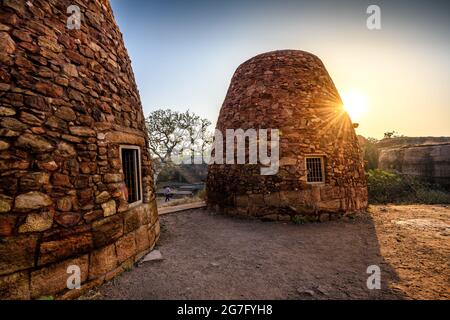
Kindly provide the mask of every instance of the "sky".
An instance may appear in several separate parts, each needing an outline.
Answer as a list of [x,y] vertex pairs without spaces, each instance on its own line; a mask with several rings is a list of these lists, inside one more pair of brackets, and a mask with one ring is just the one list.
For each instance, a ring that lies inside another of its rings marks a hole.
[[[298,49],[313,53],[322,60],[349,110],[352,120],[359,123],[357,133],[367,137],[382,138],[385,132],[395,130],[398,134],[408,136],[450,136],[450,1],[363,1],[353,1],[233,0],[223,1],[183,0],[178,1],[110,0],[113,10],[131,59],[143,106],[145,115],[156,109],[167,108],[180,111],[190,110],[212,121],[214,127],[234,71],[243,62],[260,53],[282,49]],[[370,15],[366,11],[370,4],[377,4],[381,10],[381,30],[369,30],[365,22]]]

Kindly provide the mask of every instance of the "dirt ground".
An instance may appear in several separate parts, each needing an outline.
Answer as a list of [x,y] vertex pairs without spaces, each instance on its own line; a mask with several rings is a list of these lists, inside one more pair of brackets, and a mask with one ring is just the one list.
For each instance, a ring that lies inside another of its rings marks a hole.
[[[161,216],[162,232],[157,248],[163,255],[163,261],[145,262],[88,294],[83,298],[98,299],[450,299],[450,208],[442,205],[428,206],[421,205],[393,206],[371,206],[368,213],[356,215],[353,219],[296,225],[290,223],[268,222],[241,219],[212,214],[202,209],[192,210]],[[369,276],[366,272],[369,265],[378,265],[381,269],[381,289],[368,290],[366,283]]]

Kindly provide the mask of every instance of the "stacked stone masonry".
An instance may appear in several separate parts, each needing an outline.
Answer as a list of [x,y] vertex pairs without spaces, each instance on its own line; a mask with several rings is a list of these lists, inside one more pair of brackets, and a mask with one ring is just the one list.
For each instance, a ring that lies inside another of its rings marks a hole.
[[[32,299],[50,295],[62,298],[73,298],[89,288],[113,277],[128,268],[153,247],[159,236],[159,224],[153,187],[153,179],[143,112],[130,61],[108,0],[33,0],[0,0],[0,282],[0,299]],[[120,145],[131,145],[141,148],[142,201],[130,205],[126,199],[120,152]],[[67,267],[75,264],[81,268],[82,290],[67,290]],[[66,9],[71,5],[78,5],[82,12],[81,29],[69,30],[66,25],[69,15]]]
[[[209,166],[207,185],[208,204],[210,208],[229,214],[256,217],[273,220],[327,220],[336,217],[340,214],[363,209],[367,206],[367,188],[362,156],[352,122],[343,109],[342,102],[335,87],[322,62],[315,56],[306,52],[294,50],[283,50],[258,55],[239,66],[233,77],[220,113],[216,127],[225,136],[226,129],[278,129],[280,133],[280,165],[278,173],[274,175],[260,175],[260,165],[246,164],[213,164]],[[325,175],[323,183],[307,183],[306,156],[318,156],[323,158]]]

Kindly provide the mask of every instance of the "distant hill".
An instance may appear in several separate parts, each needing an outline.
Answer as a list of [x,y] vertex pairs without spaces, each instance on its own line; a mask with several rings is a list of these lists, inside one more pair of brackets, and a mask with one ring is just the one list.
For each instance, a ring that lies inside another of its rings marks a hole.
[[385,170],[393,171],[408,175],[416,176],[428,180],[429,182],[438,183],[444,185],[450,185],[450,137],[398,137],[383,139],[375,143],[371,143],[366,138],[359,136],[359,141],[366,159],[367,159],[367,150],[371,149],[372,155],[375,148],[378,158],[376,162],[378,168]]
[[430,145],[446,143],[450,143],[450,137],[394,137],[380,140],[377,144],[378,148],[383,148],[398,147],[407,146]]

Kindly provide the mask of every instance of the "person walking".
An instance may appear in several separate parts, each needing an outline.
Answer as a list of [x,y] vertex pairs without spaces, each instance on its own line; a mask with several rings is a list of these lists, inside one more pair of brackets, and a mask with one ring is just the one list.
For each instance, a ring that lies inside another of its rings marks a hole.
[[165,203],[166,202],[170,201],[171,192],[171,188],[168,186],[166,186],[164,190],[165,199]]

